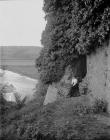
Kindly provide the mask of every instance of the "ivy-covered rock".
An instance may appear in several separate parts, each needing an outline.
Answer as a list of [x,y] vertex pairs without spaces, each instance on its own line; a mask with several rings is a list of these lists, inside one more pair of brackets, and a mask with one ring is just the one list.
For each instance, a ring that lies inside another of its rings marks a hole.
[[45,30],[42,35],[42,43],[44,47],[41,52],[40,57],[37,59],[36,64],[39,69],[40,73],[40,79],[46,83],[50,83],[53,82],[58,81],[60,80],[64,72],[65,67],[70,64],[74,63],[74,59],[80,56],[81,55],[85,55],[89,53],[91,53],[97,48],[101,46],[102,46],[104,41],[109,38],[110,32],[110,1],[108,0],[51,0],[53,1],[48,0],[44,0],[44,8],[43,8],[46,14],[47,25],[46,26]]

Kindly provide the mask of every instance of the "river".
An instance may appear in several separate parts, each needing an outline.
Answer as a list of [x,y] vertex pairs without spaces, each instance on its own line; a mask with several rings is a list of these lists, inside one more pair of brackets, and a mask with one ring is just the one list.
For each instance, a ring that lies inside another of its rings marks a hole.
[[[36,86],[36,85],[38,82],[38,80],[30,78],[26,76],[21,75],[17,73],[15,73],[11,71],[6,70],[4,71],[0,69],[0,83],[3,84],[11,84],[15,87],[15,91],[22,97],[20,98],[25,98],[23,97],[27,96],[29,101],[30,100],[33,98],[34,90]],[[11,101],[15,101],[15,99],[13,94],[12,92],[10,93],[6,93],[6,97],[5,95],[6,100]]]

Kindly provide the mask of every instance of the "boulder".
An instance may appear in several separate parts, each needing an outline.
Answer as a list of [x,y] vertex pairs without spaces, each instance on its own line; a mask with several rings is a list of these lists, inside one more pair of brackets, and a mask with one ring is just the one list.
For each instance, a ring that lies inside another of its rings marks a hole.
[[57,96],[58,90],[55,85],[56,84],[51,84],[53,85],[49,85],[46,96],[44,101],[44,105],[49,104],[47,103],[51,103],[57,100]]

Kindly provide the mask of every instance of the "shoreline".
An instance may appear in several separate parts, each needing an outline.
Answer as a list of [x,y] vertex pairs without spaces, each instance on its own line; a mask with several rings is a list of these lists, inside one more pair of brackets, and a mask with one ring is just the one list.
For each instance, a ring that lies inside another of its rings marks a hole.
[[[32,79],[38,80],[38,76],[39,78],[38,73],[38,72],[36,68],[34,67],[36,66],[24,65],[15,65],[17,66],[13,65],[14,66],[9,65],[8,67],[7,65],[5,70],[10,71],[14,73],[20,74],[20,75],[28,77]],[[2,67],[0,64],[0,69],[2,69]]]
[[[14,74],[18,76],[23,77],[29,80],[35,81],[39,81],[37,79],[29,77],[25,75],[17,73],[13,71],[7,70],[9,69],[4,70],[0,68],[0,75],[3,73],[4,75],[6,71],[7,72],[11,74]],[[3,72],[1,72],[2,70]],[[2,77],[1,75],[0,77]]]

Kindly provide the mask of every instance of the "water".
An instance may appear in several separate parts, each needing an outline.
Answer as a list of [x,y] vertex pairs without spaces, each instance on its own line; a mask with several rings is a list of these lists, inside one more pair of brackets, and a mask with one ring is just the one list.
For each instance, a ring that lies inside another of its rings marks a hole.
[[[38,81],[38,80],[30,78],[26,76],[23,76],[19,74],[15,73],[11,71],[6,70],[4,71],[0,69],[0,83],[5,84],[11,84],[15,87],[15,91],[17,91],[21,97],[21,98],[25,98],[23,97],[27,96],[29,101],[30,100],[34,97],[33,96],[35,87]],[[15,101],[14,95],[12,91],[11,93],[6,93],[6,97],[5,95],[6,100],[11,101]]]

